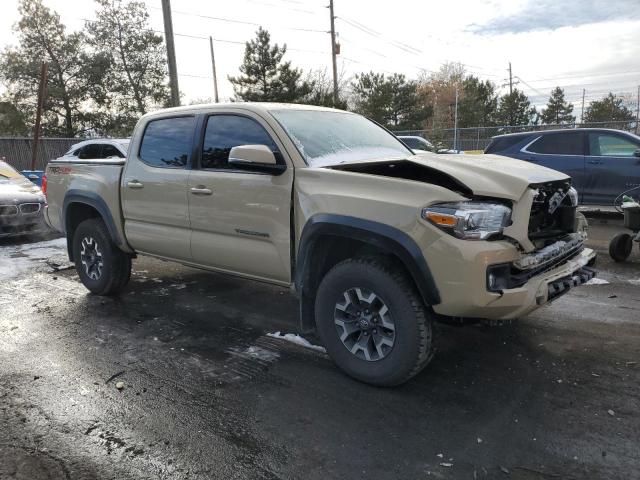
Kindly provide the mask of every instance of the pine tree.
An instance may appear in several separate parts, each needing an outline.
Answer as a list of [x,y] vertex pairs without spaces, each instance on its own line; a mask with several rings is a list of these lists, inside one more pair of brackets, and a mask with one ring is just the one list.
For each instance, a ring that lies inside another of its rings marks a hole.
[[237,99],[244,101],[304,103],[312,91],[313,85],[302,79],[302,73],[299,69],[292,67],[290,62],[284,62],[283,58],[286,52],[286,44],[281,47],[277,44],[271,45],[269,32],[260,27],[256,33],[256,38],[246,43],[243,62],[240,68],[241,75],[237,77],[227,77],[233,85],[235,94]]
[[423,129],[425,119],[432,114],[432,108],[421,101],[417,83],[413,81],[408,81],[404,75],[395,73],[386,78],[384,74],[371,72],[358,74],[352,85],[355,107],[357,112],[393,129]]
[[512,93],[504,95],[500,99],[497,114],[498,122],[503,125],[517,126],[524,125],[529,125],[535,121],[535,109],[532,109],[530,102],[526,95],[518,89],[513,89]]
[[[619,122],[630,122],[634,120],[633,112],[625,105],[624,99],[609,92],[607,96],[600,100],[593,101],[586,109],[584,115],[584,123],[614,122],[607,126],[614,128],[620,128]],[[606,125],[599,124],[598,126],[607,127]]]
[[557,87],[552,92],[546,107],[542,112],[540,119],[545,124],[554,124],[575,123],[575,116],[572,115],[573,109],[573,105],[565,101],[563,88]]

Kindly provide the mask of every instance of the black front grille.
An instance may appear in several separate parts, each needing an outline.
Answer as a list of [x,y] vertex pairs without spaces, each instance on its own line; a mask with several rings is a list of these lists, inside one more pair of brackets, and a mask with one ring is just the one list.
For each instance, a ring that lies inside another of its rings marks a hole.
[[31,214],[39,212],[41,208],[41,204],[39,203],[22,203],[24,204],[20,204],[19,208],[21,213],[24,214]]
[[0,216],[13,216],[18,214],[18,207],[14,205],[0,205]]

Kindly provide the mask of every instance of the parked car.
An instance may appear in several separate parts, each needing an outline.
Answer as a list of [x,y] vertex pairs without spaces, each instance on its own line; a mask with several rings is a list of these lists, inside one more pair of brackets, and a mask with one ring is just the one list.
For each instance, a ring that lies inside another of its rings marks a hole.
[[0,161],[0,238],[31,234],[41,234],[49,231],[44,219],[44,208],[46,201],[41,189],[5,162]]
[[436,148],[431,142],[420,136],[398,136],[399,139],[406,145],[415,152],[419,153],[426,152],[436,152]]
[[350,376],[377,385],[399,385],[420,371],[433,356],[432,329],[433,321],[468,318],[511,319],[521,317],[593,277],[594,251],[584,246],[584,224],[576,214],[577,196],[566,174],[528,163],[489,155],[484,162],[469,156],[414,155],[399,139],[373,122],[357,114],[320,107],[262,103],[233,103],[183,107],[146,114],[136,125],[127,159],[95,162],[51,162],[47,168],[48,183],[46,216],[51,226],[66,235],[69,254],[84,285],[96,295],[116,294],[128,283],[133,256],[146,254],[192,266],[292,288],[300,298],[300,332],[317,330],[331,358]]
[[70,161],[100,159],[110,159],[125,158],[127,154],[127,150],[129,145],[129,139],[91,139],[73,145],[63,156],[55,160],[60,161]]
[[399,139],[413,151],[417,153],[431,152],[443,154],[460,154],[465,153],[461,151],[453,149],[439,148],[432,143],[428,140],[420,136],[398,136]]
[[586,128],[578,129],[552,130],[509,134],[493,137],[485,153],[498,154],[527,161],[558,170],[572,177],[574,186],[580,194],[580,202],[584,204],[610,205],[624,191],[640,185],[640,137],[624,131],[606,129]]

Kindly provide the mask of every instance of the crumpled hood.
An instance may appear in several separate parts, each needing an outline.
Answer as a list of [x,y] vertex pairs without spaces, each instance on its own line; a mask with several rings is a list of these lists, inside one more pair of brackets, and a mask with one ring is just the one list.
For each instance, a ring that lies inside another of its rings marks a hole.
[[23,179],[18,179],[0,180],[0,205],[10,205],[24,203],[29,203],[44,202],[45,198],[40,188],[35,185],[30,181],[25,178]]
[[406,160],[438,170],[449,175],[465,185],[476,195],[518,200],[530,185],[570,179],[567,175],[558,171],[523,161],[496,155],[457,155],[425,153],[412,156]]

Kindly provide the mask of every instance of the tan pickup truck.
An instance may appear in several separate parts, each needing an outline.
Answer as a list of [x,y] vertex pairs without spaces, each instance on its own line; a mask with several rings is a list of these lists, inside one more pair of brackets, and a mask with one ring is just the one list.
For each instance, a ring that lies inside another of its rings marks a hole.
[[576,213],[577,195],[566,175],[546,168],[498,156],[415,154],[388,131],[359,115],[331,109],[297,105],[237,103],[195,106],[165,110],[143,116],[133,133],[127,159],[77,160],[71,155],[47,165],[47,220],[51,227],[67,235],[69,255],[84,286],[97,295],[118,293],[129,280],[132,258],[141,253],[195,267],[291,287],[300,298],[300,331],[317,330],[331,358],[349,375],[375,385],[396,385],[418,373],[432,357],[432,325],[435,320],[513,319],[527,314],[595,275],[590,268],[596,253],[583,246],[586,222]]

